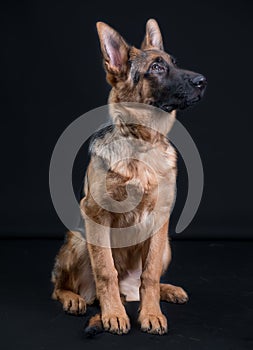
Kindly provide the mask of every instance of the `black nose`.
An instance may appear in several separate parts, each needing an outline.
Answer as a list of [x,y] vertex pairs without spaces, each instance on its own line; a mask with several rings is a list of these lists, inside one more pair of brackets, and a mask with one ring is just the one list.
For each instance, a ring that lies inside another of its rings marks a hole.
[[199,76],[196,76],[190,79],[191,84],[195,86],[196,87],[197,87],[202,90],[203,89],[206,87],[207,83],[207,82],[206,78],[202,75],[197,75]]

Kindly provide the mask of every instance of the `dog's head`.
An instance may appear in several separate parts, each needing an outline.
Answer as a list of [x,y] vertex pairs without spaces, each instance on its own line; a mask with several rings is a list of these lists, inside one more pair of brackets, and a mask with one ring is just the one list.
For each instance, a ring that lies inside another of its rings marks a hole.
[[110,102],[138,102],[153,105],[162,109],[168,112],[178,109],[183,109],[194,104],[200,100],[204,93],[207,82],[203,75],[190,71],[178,68],[173,57],[164,51],[161,33],[158,24],[154,19],[150,19],[147,23],[146,28],[146,34],[140,49],[128,45],[119,33],[103,22],[98,22],[97,26],[104,62],[105,69],[107,74],[107,80],[113,87]]

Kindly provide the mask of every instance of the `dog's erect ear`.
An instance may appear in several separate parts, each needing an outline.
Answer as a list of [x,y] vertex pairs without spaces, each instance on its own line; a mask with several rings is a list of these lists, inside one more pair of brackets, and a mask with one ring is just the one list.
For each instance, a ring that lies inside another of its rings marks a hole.
[[163,50],[163,42],[161,33],[157,22],[153,19],[149,19],[147,22],[146,27],[146,34],[141,46],[141,49],[150,49],[154,48],[159,50]]
[[100,41],[101,49],[103,56],[106,70],[111,73],[117,74],[122,72],[125,70],[126,64],[128,60],[128,55],[129,47],[119,33],[112,28],[108,25],[102,22],[97,22],[97,29]]

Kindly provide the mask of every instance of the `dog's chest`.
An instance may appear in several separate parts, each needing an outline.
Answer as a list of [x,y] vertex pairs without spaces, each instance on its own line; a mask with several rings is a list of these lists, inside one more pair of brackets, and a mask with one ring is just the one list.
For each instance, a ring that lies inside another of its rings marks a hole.
[[174,148],[169,143],[165,146],[159,144],[153,147],[145,145],[145,147],[142,145],[138,147],[132,147],[131,152],[125,155],[122,149],[122,159],[118,160],[112,164],[111,169],[113,172],[125,178],[125,183],[130,184],[143,191],[146,195],[157,189],[158,185],[161,190],[166,190],[166,187],[170,185],[174,180],[176,169],[176,156]]
[[[147,225],[152,225],[152,217],[148,214],[154,211],[168,216],[174,200],[176,175],[176,154],[174,149],[167,140],[153,143],[131,138],[115,137],[111,140],[98,140],[94,146],[91,170],[89,174],[90,181],[94,183],[93,187],[99,197],[106,201],[113,220],[112,227],[121,227],[130,226],[139,221],[147,221]],[[100,186],[100,182],[106,179],[106,186]],[[106,174],[99,176],[99,169],[101,169],[101,174]]]

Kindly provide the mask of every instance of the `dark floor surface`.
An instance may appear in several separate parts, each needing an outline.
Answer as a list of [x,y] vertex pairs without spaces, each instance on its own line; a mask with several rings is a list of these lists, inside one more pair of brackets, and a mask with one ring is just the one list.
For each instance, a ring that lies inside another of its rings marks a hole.
[[253,349],[253,241],[172,241],[173,261],[163,280],[181,285],[189,292],[190,300],[187,305],[177,305],[162,303],[162,308],[169,321],[170,330],[168,334],[163,336],[156,336],[143,333],[139,330],[136,320],[138,303],[129,303],[126,308],[130,316],[132,328],[128,335],[120,336],[103,333],[92,339],[85,338],[83,330],[88,318],[94,311],[94,307],[89,307],[86,315],[82,317],[71,316],[64,314],[59,303],[51,300],[50,295],[52,288],[50,281],[50,274],[55,254],[60,246],[62,241],[45,239],[23,240],[0,240],[0,348],[4,350],[15,349],[21,350],[94,349],[147,349],[192,350],[204,349],[219,350],[230,350]]

